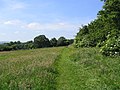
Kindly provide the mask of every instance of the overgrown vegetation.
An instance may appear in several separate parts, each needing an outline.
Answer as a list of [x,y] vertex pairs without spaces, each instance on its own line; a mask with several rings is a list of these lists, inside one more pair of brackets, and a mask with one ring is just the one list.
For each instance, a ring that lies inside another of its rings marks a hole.
[[120,54],[120,0],[104,0],[105,2],[102,10],[100,11],[99,11],[97,19],[96,19],[89,24],[84,26],[81,29],[80,27],[80,31],[77,34],[76,38],[75,39],[75,47],[101,47],[101,50],[100,50],[103,55],[110,56],[119,56]]

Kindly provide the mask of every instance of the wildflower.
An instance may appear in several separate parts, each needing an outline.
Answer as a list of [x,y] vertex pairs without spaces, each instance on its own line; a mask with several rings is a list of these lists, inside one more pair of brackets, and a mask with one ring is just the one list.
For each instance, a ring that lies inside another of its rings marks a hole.
[[109,47],[112,49],[114,47]]
[[112,52],[109,53],[112,54]]
[[116,45],[115,43],[114,47],[118,46]]
[[113,46],[113,44],[110,45]]
[[115,54],[118,54],[118,52],[115,52]]

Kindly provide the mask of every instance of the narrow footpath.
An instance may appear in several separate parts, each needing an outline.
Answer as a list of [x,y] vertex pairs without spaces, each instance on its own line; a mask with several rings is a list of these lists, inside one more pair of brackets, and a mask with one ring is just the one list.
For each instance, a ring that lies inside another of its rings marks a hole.
[[59,77],[57,77],[57,90],[80,90],[80,86],[79,86],[81,82],[82,78],[79,77],[81,71],[78,67],[80,66],[76,64],[78,63],[75,63],[72,59],[72,57],[75,51],[75,49],[69,48],[65,48],[62,53],[60,57],[60,58],[57,63],[58,63],[57,65],[57,69],[59,73]]

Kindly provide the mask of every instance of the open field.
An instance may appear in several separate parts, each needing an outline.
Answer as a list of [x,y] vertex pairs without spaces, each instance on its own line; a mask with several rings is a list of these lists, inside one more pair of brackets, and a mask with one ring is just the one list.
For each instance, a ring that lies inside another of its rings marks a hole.
[[61,52],[62,48],[44,48],[44,49],[26,50],[17,51],[5,52],[0,52],[0,90],[34,90],[54,90],[55,79],[53,65],[56,58],[59,54]]
[[102,56],[98,51],[100,50],[97,48],[84,48],[76,49],[72,47],[63,47],[57,48],[59,47],[55,48],[48,48],[29,50],[25,50],[6,52],[0,52],[0,90],[120,90],[120,57],[113,58]]

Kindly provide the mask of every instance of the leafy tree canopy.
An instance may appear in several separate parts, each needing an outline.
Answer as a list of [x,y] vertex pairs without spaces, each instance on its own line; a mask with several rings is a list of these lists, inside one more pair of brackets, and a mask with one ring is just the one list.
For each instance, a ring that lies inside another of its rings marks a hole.
[[[86,26],[86,25],[81,28],[80,29],[75,38],[75,42],[74,42],[76,47],[94,47],[96,46],[101,47],[101,52],[105,55],[109,56],[112,55],[117,55],[115,54],[116,52],[118,56],[119,54],[120,56],[120,50],[119,46],[120,46],[119,40],[120,32],[120,0],[102,0],[100,1],[104,1],[104,5],[102,10],[98,12],[98,16],[97,19],[96,19]],[[114,44],[115,48],[113,46]],[[113,47],[112,48],[112,49],[109,48]],[[117,40],[119,41],[114,41]],[[106,45],[108,46],[105,46]],[[113,54],[110,54],[111,53]]]
[[39,48],[48,47],[50,46],[50,42],[48,38],[47,39],[45,35],[40,35],[36,37],[35,36],[34,41],[35,47]]

